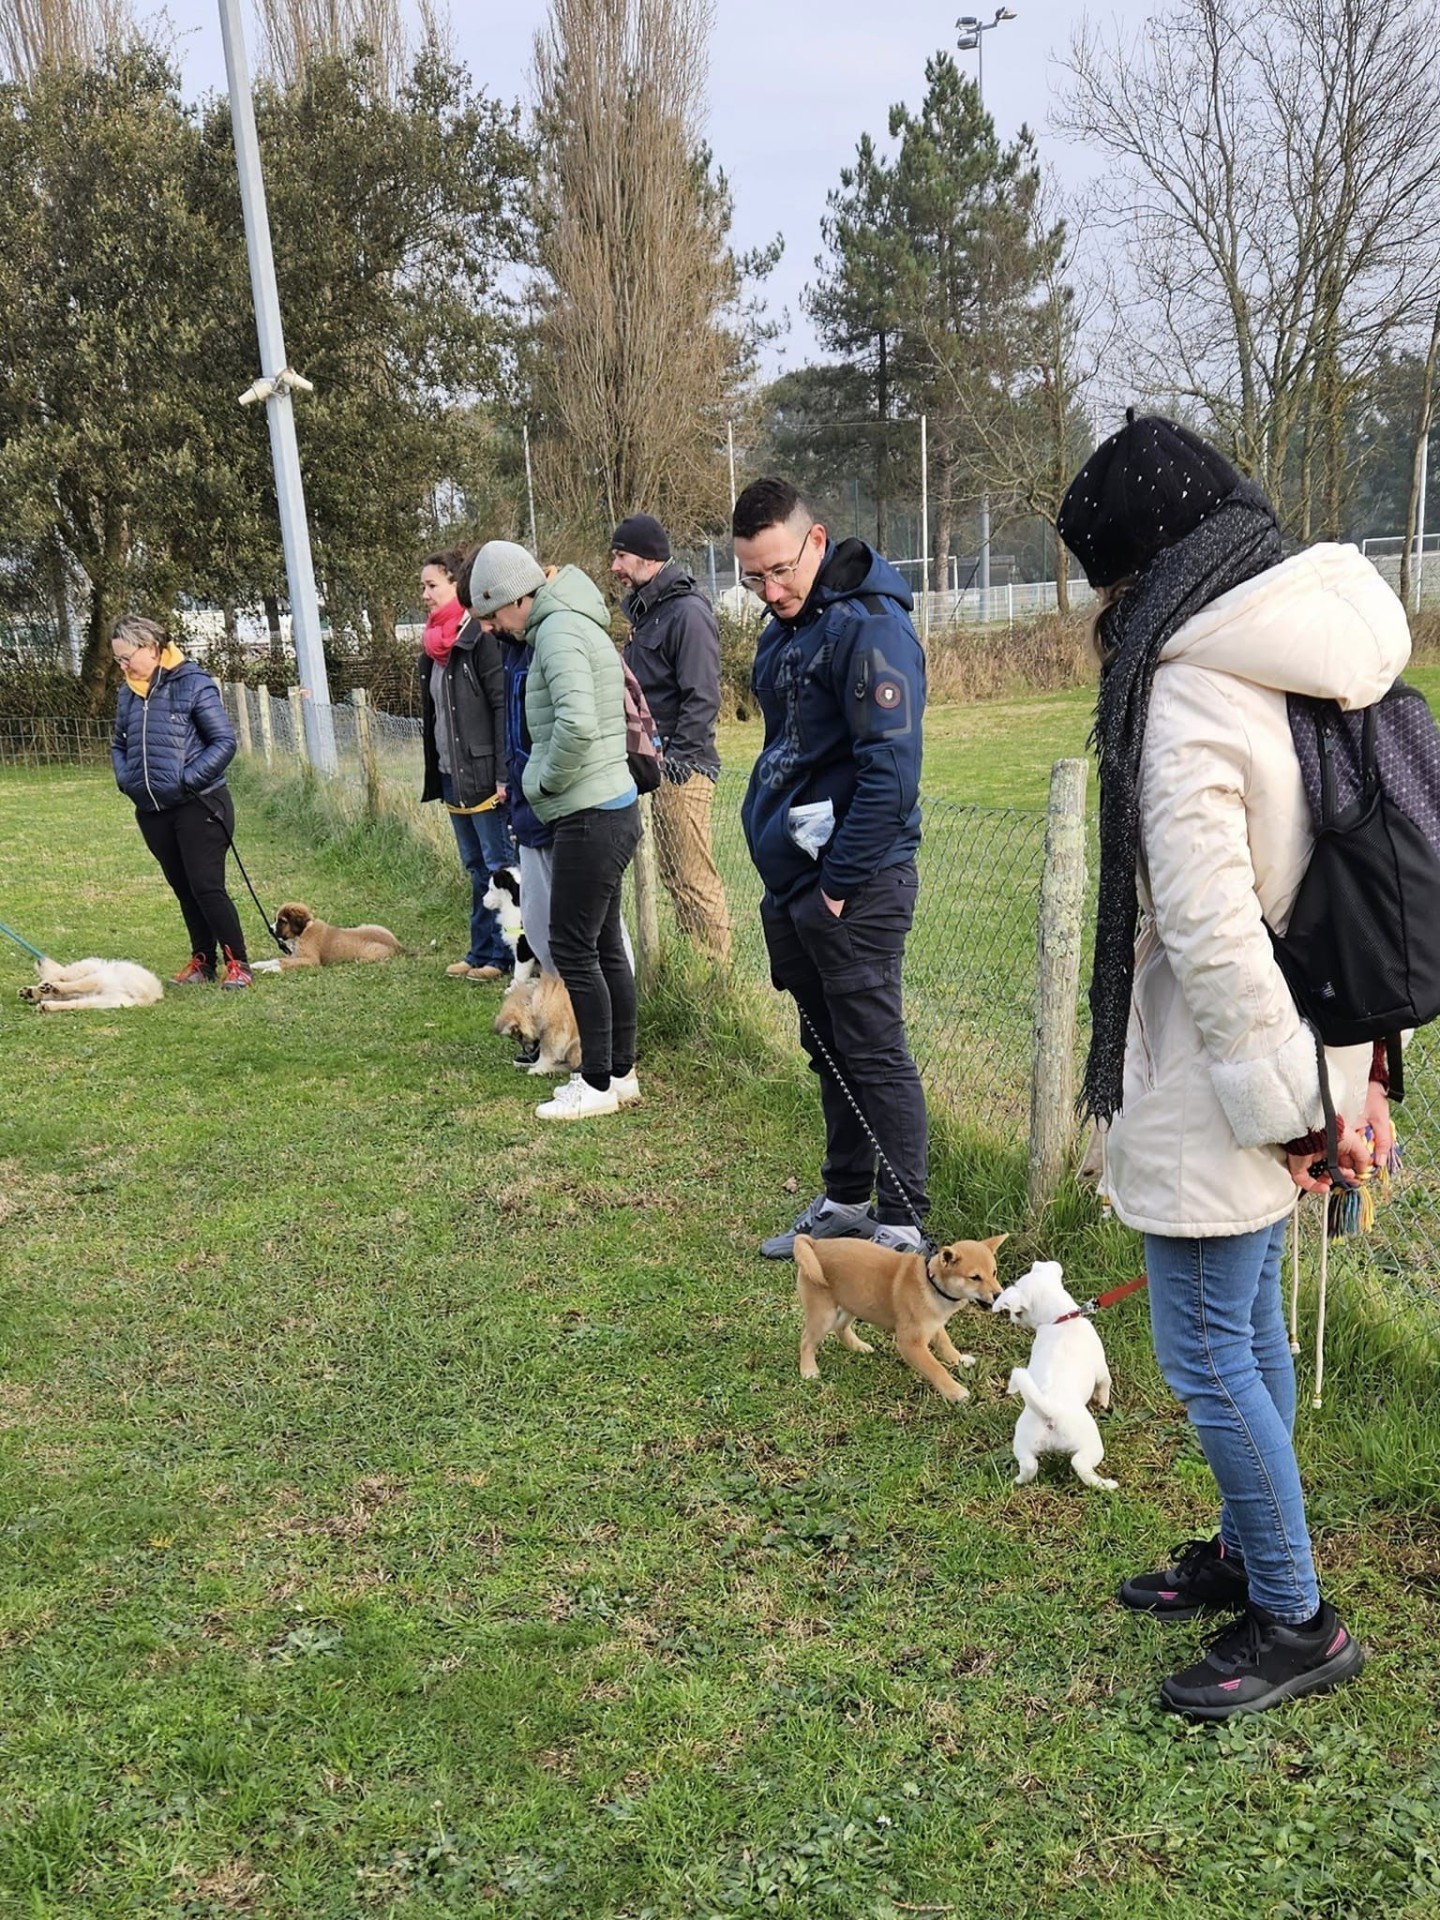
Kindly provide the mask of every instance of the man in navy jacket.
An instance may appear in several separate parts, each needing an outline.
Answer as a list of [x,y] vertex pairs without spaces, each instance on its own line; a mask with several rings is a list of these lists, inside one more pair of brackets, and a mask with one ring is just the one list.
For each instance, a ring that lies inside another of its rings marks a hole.
[[765,886],[761,914],[774,984],[792,995],[800,1012],[800,1039],[819,1078],[826,1132],[823,1189],[785,1232],[761,1244],[766,1257],[790,1258],[795,1235],[868,1237],[893,1248],[920,1248],[927,1211],[927,1122],[923,1092],[904,1037],[901,978],[904,947],[915,909],[925,664],[909,612],[912,596],[896,570],[858,539],[835,545],[810,506],[787,481],[772,478],[751,483],[736,502],[731,529],[742,581],[765,601],[773,616],[758,640],[751,684],[765,721],[765,743],[751,776],[742,814],[750,854]]

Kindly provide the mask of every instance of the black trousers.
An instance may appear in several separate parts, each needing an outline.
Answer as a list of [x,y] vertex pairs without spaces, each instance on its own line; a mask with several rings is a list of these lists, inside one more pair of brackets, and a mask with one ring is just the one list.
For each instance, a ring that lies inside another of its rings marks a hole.
[[[800,1040],[819,1079],[827,1149],[821,1173],[826,1194],[838,1203],[866,1204],[875,1191],[877,1217],[886,1224],[913,1224],[900,1186],[923,1221],[927,1213],[928,1126],[923,1090],[904,1035],[901,965],[917,897],[917,873],[912,862],[885,869],[849,899],[838,918],[825,906],[818,883],[782,907],[766,893],[760,907],[774,986],[791,994],[801,1013]],[[849,1090],[891,1166],[881,1161],[844,1088]]]
[[237,960],[246,961],[247,954],[239,915],[225,887],[225,862],[234,823],[233,798],[227,786],[158,812],[137,811],[137,821],[144,839],[179,903],[193,952],[214,966],[227,947]]
[[560,818],[553,825],[549,942],[555,967],[570,993],[581,1041],[583,1075],[598,1080],[634,1065],[637,1033],[637,1001],[634,975],[622,943],[620,906],[623,875],[633,856],[640,836],[638,803],[621,809],[588,809]]

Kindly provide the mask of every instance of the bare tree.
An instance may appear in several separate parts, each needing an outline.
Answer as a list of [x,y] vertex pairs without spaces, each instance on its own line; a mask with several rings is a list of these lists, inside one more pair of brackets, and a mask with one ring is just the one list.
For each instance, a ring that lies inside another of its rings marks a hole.
[[[988,404],[967,407],[966,425],[973,444],[971,463],[1004,513],[1037,517],[1053,525],[1066,489],[1093,444],[1090,404],[1102,370],[1111,353],[1116,328],[1114,284],[1103,260],[1088,257],[1085,205],[1063,206],[1052,176],[1045,175],[1031,211],[1032,241],[1038,277],[1026,307],[1010,313],[1006,327],[995,331]],[[1057,538],[1054,560],[1058,610],[1069,612],[1069,553]]]
[[1351,471],[1346,432],[1354,401],[1384,345],[1432,310],[1440,272],[1433,236],[1440,211],[1440,20],[1430,0],[1261,0],[1243,9],[1232,0],[1187,0],[1130,42],[1086,24],[1076,33],[1067,64],[1072,79],[1058,125],[1102,151],[1110,164],[1101,191],[1107,223],[1122,242],[1131,277],[1129,362],[1141,388],[1203,418],[1277,501],[1301,537],[1339,532]]
[[[348,53],[360,44],[369,48],[386,91],[393,96],[404,77],[408,50],[398,0],[257,0],[265,67],[282,83],[303,78],[313,58]],[[428,4],[422,8],[422,32],[431,35],[448,33],[436,9]]]
[[740,310],[740,266],[727,246],[731,199],[723,177],[714,176],[701,134],[712,11],[710,0],[552,0],[550,22],[536,41],[535,69],[541,160],[538,194],[540,309],[535,347],[534,392],[546,426],[537,454],[574,549],[582,552],[628,513],[644,508],[686,534],[713,523],[726,501],[722,457],[727,410],[747,369]]
[[122,35],[131,20],[126,0],[0,0],[0,69],[13,80],[24,80],[40,69],[68,63],[88,64],[99,51]]

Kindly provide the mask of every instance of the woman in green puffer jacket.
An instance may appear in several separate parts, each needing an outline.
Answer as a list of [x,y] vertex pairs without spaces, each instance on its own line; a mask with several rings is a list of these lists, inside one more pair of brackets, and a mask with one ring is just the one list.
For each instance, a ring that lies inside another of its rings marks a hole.
[[620,907],[622,879],[640,838],[638,799],[626,758],[623,674],[603,597],[588,576],[571,565],[547,575],[526,548],[494,540],[480,549],[473,563],[470,586],[473,614],[509,638],[523,640],[533,651],[525,692],[526,721],[534,744],[523,777],[524,796],[540,819],[554,828],[549,939],[555,966],[570,993],[581,1041],[581,1070],[535,1111],[541,1118],[571,1120],[613,1113],[640,1098],[635,1072],[636,998],[634,975],[624,948]]

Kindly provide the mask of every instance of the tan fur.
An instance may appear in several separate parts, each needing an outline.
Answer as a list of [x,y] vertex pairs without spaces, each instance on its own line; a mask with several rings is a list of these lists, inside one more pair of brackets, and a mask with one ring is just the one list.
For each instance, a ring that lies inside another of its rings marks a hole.
[[531,1074],[540,1075],[578,1069],[581,1063],[581,1045],[568,990],[557,974],[543,973],[513,985],[507,992],[493,1021],[494,1031],[540,1046],[539,1058],[529,1069]]
[[109,1009],[156,1004],[163,998],[163,986],[158,977],[134,963],[107,960],[93,957],[65,966],[45,957],[37,964],[38,984],[19,988],[19,998],[35,1003],[41,1013],[90,1009]]
[[278,961],[282,970],[347,962],[377,962],[390,959],[403,950],[400,942],[388,929],[377,925],[363,925],[352,928],[337,927],[316,918],[308,907],[300,903],[288,903],[279,908],[275,917],[275,935],[291,945],[291,952]]
[[[866,1353],[874,1350],[855,1334],[852,1323],[858,1319],[894,1331],[897,1350],[908,1365],[925,1377],[943,1397],[955,1404],[970,1397],[948,1368],[974,1365],[974,1357],[956,1351],[946,1332],[946,1323],[962,1303],[989,1304],[1000,1292],[994,1252],[1007,1236],[1002,1234],[981,1242],[962,1241],[940,1248],[927,1263],[921,1254],[895,1251],[855,1237],[818,1240],[799,1234],[794,1244],[798,1291],[806,1320],[800,1346],[801,1377],[818,1379],[817,1349],[829,1334],[836,1331],[851,1350]],[[960,1296],[951,1300],[942,1297],[931,1279],[948,1295]]]

